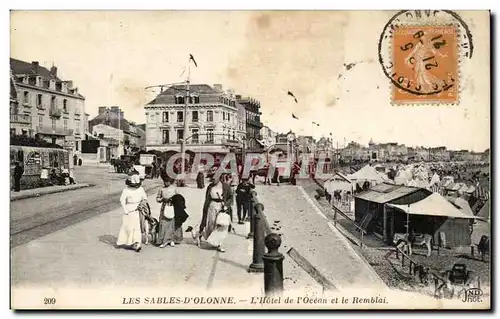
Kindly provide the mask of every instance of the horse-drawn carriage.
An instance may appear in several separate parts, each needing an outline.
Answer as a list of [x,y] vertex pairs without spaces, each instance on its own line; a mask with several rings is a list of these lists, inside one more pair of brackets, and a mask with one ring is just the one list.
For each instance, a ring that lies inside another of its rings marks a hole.
[[111,165],[115,168],[115,172],[128,174],[129,173],[133,170],[133,166],[136,161],[136,156],[130,155],[123,155],[118,159],[111,159]]

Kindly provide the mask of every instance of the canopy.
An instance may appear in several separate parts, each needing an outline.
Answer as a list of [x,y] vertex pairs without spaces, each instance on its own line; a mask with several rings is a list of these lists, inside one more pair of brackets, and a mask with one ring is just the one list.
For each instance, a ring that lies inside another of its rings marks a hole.
[[455,205],[460,208],[460,209],[463,213],[472,217],[474,215],[470,206],[468,202],[464,199],[460,197],[452,197],[450,196],[445,198],[449,199],[447,200],[449,201]]
[[348,176],[349,180],[364,181],[371,181],[381,183],[385,181],[386,180],[381,173],[377,172],[375,168],[369,165],[367,165],[362,168],[356,172]]
[[475,218],[475,216],[470,216],[465,214],[456,207],[445,198],[441,195],[437,193],[432,193],[432,194],[418,202],[409,205],[387,204],[388,206],[396,208],[401,210],[408,214],[413,215],[441,216],[455,218]]

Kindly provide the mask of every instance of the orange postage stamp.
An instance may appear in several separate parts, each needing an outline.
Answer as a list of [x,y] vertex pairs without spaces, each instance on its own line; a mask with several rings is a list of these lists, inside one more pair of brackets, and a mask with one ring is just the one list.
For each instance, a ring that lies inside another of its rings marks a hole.
[[392,101],[399,104],[416,103],[438,103],[453,104],[458,102],[458,84],[459,62],[457,51],[457,31],[455,27],[451,26],[402,26],[394,31],[392,50],[394,67],[392,77],[398,84],[392,87]]

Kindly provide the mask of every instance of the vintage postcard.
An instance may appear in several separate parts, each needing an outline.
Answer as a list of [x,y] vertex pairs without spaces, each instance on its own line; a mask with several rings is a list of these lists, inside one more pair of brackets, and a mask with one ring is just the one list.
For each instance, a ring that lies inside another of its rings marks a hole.
[[490,199],[490,11],[433,10],[377,11],[15,11],[10,12],[10,267],[12,309],[464,309],[486,310],[491,308]]

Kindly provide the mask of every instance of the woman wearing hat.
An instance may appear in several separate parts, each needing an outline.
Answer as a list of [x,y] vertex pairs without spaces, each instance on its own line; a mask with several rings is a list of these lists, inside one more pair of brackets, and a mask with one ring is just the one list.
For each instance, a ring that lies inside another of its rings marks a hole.
[[176,234],[175,219],[175,209],[171,200],[175,195],[179,194],[178,190],[174,183],[176,181],[164,173],[161,177],[164,183],[164,187],[160,188],[157,194],[156,201],[161,204],[159,220],[159,232],[157,242],[160,248],[164,248],[168,246],[174,247],[176,238],[178,242],[182,241],[182,229],[177,226],[177,232]]
[[[232,195],[230,187],[225,181],[226,175],[221,174],[221,176],[208,185],[203,210],[202,220],[200,225],[198,234],[194,236],[197,242],[197,245],[200,246],[202,237],[207,241],[213,231],[218,227],[216,220],[218,215],[224,208],[224,203],[228,203]],[[210,241],[209,243],[216,246],[219,251],[223,252],[225,251],[222,247],[223,240],[225,236],[217,237],[217,241]],[[227,235],[227,228],[225,232]]]
[[139,203],[143,200],[147,200],[147,194],[141,186],[140,176],[134,173],[126,182],[126,187],[122,192],[120,199],[120,202],[123,208],[124,212],[122,224],[117,241],[117,246],[124,246],[132,249],[138,252],[141,250],[141,244],[142,238],[139,212],[138,209]]

